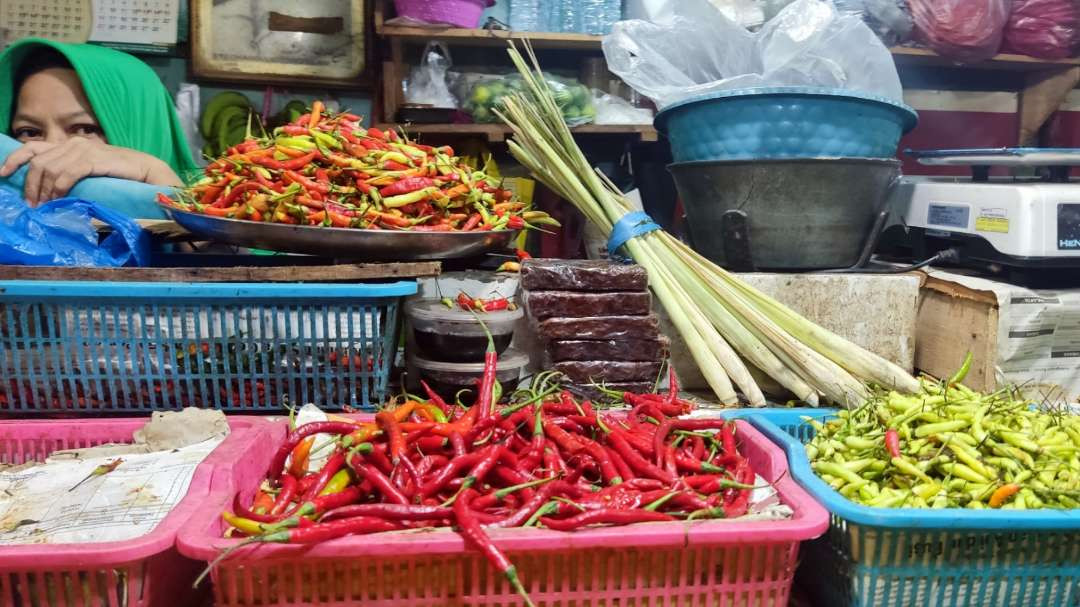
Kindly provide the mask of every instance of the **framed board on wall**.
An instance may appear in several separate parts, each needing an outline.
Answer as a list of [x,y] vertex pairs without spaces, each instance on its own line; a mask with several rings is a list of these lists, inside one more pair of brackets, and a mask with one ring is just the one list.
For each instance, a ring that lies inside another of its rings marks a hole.
[[195,74],[204,78],[279,84],[355,87],[366,67],[368,54],[367,23],[364,0],[328,0],[317,2],[297,2],[293,0],[191,0],[191,25],[192,68]]

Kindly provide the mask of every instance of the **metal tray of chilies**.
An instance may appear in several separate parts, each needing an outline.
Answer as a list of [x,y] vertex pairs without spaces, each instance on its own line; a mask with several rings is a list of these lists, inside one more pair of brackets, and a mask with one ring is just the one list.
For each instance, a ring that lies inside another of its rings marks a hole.
[[345,260],[368,261],[403,261],[448,259],[469,257],[507,248],[518,234],[517,230],[462,232],[426,232],[379,230],[290,225],[217,217],[184,211],[161,204],[162,209],[179,225],[197,236],[226,244],[284,252],[308,254]]

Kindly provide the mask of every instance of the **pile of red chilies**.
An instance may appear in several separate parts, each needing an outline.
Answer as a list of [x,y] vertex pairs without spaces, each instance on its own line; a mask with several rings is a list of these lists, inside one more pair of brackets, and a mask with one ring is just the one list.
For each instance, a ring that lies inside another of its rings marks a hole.
[[[733,424],[719,419],[680,419],[692,406],[680,398],[673,374],[669,394],[622,394],[630,414],[597,412],[588,400],[579,403],[570,393],[537,378],[530,389],[514,393],[519,402],[496,406],[495,354],[490,348],[474,406],[450,405],[425,385],[429,400],[414,399],[376,413],[373,422],[336,420],[306,424],[291,430],[270,463],[267,477],[249,508],[236,499],[233,513],[222,514],[234,533],[250,536],[247,542],[316,543],[344,536],[426,527],[456,526],[469,544],[480,550],[531,605],[512,563],[489,539],[484,529],[540,525],[553,530],[568,532],[594,525],[622,525],[644,522],[737,517],[746,514],[755,476],[746,459],[737,452]],[[311,440],[317,433],[334,436],[333,450],[319,471],[306,473]]]

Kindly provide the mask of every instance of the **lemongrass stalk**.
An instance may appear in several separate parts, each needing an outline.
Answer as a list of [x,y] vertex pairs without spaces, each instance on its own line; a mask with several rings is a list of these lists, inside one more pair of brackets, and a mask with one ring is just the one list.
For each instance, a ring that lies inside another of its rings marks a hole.
[[675,262],[664,265],[679,276],[679,281],[691,292],[693,300],[702,303],[702,308],[709,320],[743,357],[747,359],[750,363],[776,381],[779,385],[793,393],[796,397],[809,403],[817,403],[817,391],[808,383],[791,370],[764,344],[750,331],[723,305],[719,301],[720,297],[713,286],[706,281],[698,278],[688,264]]
[[[714,357],[730,380],[741,389],[752,406],[763,408],[766,404],[765,397],[736,352],[698,307],[680,305]],[[645,266],[651,278],[655,276],[666,282],[667,286],[678,302],[694,301],[670,272],[668,267],[653,250],[652,244],[646,234],[645,238],[633,239],[627,243],[633,257]]]
[[[700,278],[710,283],[724,305],[728,306],[732,312],[743,319],[743,324],[750,330],[793,370],[799,373],[801,377],[835,403],[853,403],[868,394],[861,382],[831,360],[808,347],[762,314],[748,301],[724,283],[712,278],[709,273],[703,271],[707,266],[694,257],[683,258],[697,271]],[[659,236],[666,242],[677,241],[666,233]]]
[[[710,269],[720,278],[744,294],[787,331],[838,365],[858,376],[894,390],[905,392],[918,392],[918,381],[895,364],[810,321],[714,264]],[[683,243],[673,239],[674,244],[697,260],[708,263],[705,259]]]

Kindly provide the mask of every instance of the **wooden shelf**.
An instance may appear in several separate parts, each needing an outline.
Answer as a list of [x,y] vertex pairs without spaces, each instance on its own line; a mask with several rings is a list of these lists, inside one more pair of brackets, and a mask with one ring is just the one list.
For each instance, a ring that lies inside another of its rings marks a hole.
[[[466,136],[467,135],[486,136],[489,142],[497,142],[504,141],[511,131],[508,127],[498,124],[417,124],[413,125],[398,125],[411,135],[425,134]],[[637,137],[640,141],[651,142],[658,141],[658,132],[650,125],[585,125],[570,129],[576,135],[587,135],[632,136]],[[396,125],[389,125],[379,124],[378,128],[394,127]]]
[[602,36],[583,34],[539,32],[525,32],[502,30],[475,29],[381,25],[377,23],[376,32],[382,36],[425,43],[434,40],[477,46],[493,46],[506,47],[508,40],[523,41],[527,38],[535,48],[551,48],[601,51]]
[[[529,39],[535,48],[550,48],[600,51],[603,37],[584,34],[453,28],[398,26],[377,23],[376,32],[382,36],[420,43],[435,40],[471,46],[505,46],[508,40],[521,41]],[[999,54],[988,60],[973,64],[961,64],[943,57],[928,49],[909,47],[891,47],[891,51],[898,66],[918,66],[1013,70],[1020,71],[1038,71],[1080,65],[1080,58],[1070,58],[1058,60],[1045,60],[1017,54]]]
[[1080,65],[1080,58],[1071,58],[1056,60],[1039,59],[1024,55],[1012,54],[999,54],[988,60],[982,62],[970,64],[961,64],[940,56],[930,49],[907,47],[891,47],[891,51],[898,66],[910,65],[915,66],[947,67],[1020,71],[1033,71],[1054,70],[1062,68],[1068,68]]

